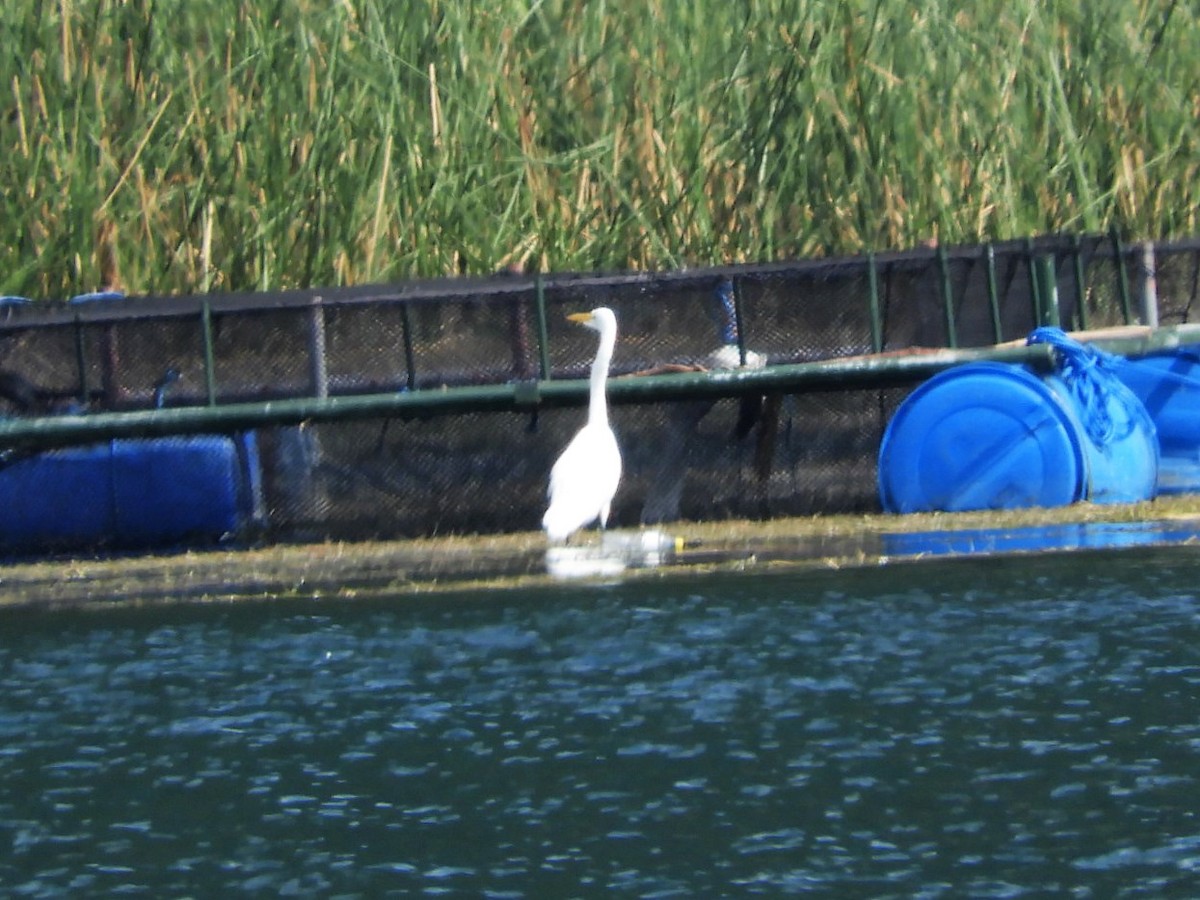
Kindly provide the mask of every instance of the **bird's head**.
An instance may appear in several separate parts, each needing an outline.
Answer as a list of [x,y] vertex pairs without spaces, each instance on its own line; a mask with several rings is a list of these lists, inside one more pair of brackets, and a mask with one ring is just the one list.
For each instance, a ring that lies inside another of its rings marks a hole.
[[572,313],[567,316],[568,320],[599,332],[615,331],[616,325],[615,315],[611,309],[604,307],[600,307],[588,312]]

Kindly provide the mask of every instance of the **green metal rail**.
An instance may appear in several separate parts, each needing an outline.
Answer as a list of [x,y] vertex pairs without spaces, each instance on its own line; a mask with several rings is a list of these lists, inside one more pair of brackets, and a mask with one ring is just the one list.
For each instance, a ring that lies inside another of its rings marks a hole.
[[[0,450],[28,452],[113,438],[228,432],[264,426],[386,417],[427,417],[471,412],[520,411],[584,405],[587,400],[588,383],[581,379],[551,379],[546,291],[554,281],[537,274],[527,281],[505,282],[496,291],[532,296],[537,380],[419,389],[409,304],[442,297],[452,284],[400,290],[385,301],[400,306],[405,376],[404,390],[349,396],[330,396],[325,356],[323,311],[327,307],[376,301],[352,291],[329,299],[315,294],[277,297],[275,309],[306,310],[311,316],[308,347],[313,385],[310,394],[266,401],[221,403],[215,363],[214,318],[250,307],[251,300],[236,297],[187,299],[163,306],[143,300],[116,305],[90,303],[41,316],[46,322],[18,320],[5,327],[28,328],[45,324],[74,326],[79,398],[85,403],[91,394],[82,333],[84,325],[105,327],[140,317],[199,318],[203,357],[204,397],[197,405],[0,420]],[[944,369],[972,361],[993,360],[1043,367],[1053,366],[1052,351],[1044,345],[1003,344],[995,247],[987,243],[970,258],[983,262],[991,327],[997,346],[961,349],[950,261],[964,259],[963,252],[937,248],[927,252],[938,276],[946,349],[885,353],[879,258],[872,252],[865,257],[871,355],[737,370],[644,375],[609,379],[610,399],[615,405],[729,398],[754,394],[893,387],[916,383]],[[1035,323],[1059,325],[1055,248],[1036,245],[1030,238],[1023,247]],[[1200,340],[1200,325],[1183,325],[1097,339],[1097,345],[1131,356]],[[1115,231],[1107,236],[1116,262],[1117,291],[1124,323],[1135,322],[1123,255],[1126,250]],[[1073,263],[1078,327],[1086,329],[1085,276],[1078,235],[1070,243],[1069,261]],[[730,270],[737,345],[740,359],[746,359],[740,270]],[[603,283],[642,278],[636,275],[596,280]],[[676,272],[671,278],[699,277]]]
[[[542,380],[513,383],[426,389],[353,396],[313,396],[258,402],[0,420],[0,446],[13,450],[32,451],[115,438],[230,432],[265,426],[386,417],[423,417],[478,412],[519,412],[586,405],[589,385],[585,379]],[[745,395],[894,387],[917,383],[949,367],[985,360],[1025,364],[1048,370],[1055,365],[1051,346],[1011,344],[994,347],[883,354],[747,369],[642,375],[611,378],[608,384],[610,401],[615,405],[736,398]],[[1097,338],[1093,343],[1116,354],[1137,355],[1200,341],[1200,324],[1147,330],[1136,334]]]

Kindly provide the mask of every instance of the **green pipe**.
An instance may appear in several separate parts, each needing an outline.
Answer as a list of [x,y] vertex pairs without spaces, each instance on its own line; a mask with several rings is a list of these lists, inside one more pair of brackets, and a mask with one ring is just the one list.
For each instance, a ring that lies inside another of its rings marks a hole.
[[868,293],[869,311],[872,345],[874,352],[881,352],[883,348],[883,333],[880,312],[879,291],[877,265],[874,252],[870,250],[867,254],[868,266]]
[[206,300],[202,303],[201,316],[204,362],[204,371],[207,401],[209,406],[215,406],[217,402],[215,367],[214,343],[210,303]]
[[[384,416],[428,416],[482,412],[522,412],[534,408],[582,407],[588,403],[589,384],[585,378],[431,389],[352,396],[305,397],[259,402],[58,416],[0,419],[0,448],[34,450],[120,438],[230,432],[275,425],[343,421]],[[611,378],[608,383],[609,399],[615,405],[722,399],[751,395],[891,387],[914,384],[948,368],[972,362],[995,361],[1053,369],[1055,352],[1049,344],[1011,344],[993,347],[939,350],[909,355],[870,355],[732,371],[694,372]],[[1093,344],[1113,353],[1136,356],[1200,341],[1200,322],[1148,330],[1138,335],[1093,340]]]
[[[0,420],[0,447],[44,448],[122,437],[145,437],[208,432],[229,432],[265,426],[409,415],[427,416],[474,412],[506,412],[542,408],[580,407],[587,404],[589,385],[585,378],[527,383],[511,383],[350,396],[309,397],[231,404]],[[948,367],[986,359],[1051,367],[1053,350],[1047,345],[937,351],[909,356],[866,356],[731,371],[678,373],[609,379],[609,401],[616,405],[731,398],[752,394],[890,386],[914,383]]]
[[1004,341],[996,274],[994,246],[989,242],[985,247],[986,278],[989,304],[993,328],[994,340],[998,343]]
[[951,283],[947,256],[943,247],[939,246],[937,252],[937,257],[941,276],[944,313],[947,333],[947,345],[951,348],[958,347],[957,332],[953,304],[953,291]]

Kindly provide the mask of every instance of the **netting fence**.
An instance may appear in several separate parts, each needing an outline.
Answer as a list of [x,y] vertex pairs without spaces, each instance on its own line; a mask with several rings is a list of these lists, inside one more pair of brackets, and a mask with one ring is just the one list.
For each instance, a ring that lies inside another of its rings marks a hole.
[[[92,296],[62,302],[6,300],[0,314],[0,393],[11,417],[33,417],[262,404],[263,420],[255,429],[262,495],[255,533],[272,540],[379,538],[537,529],[552,461],[583,420],[581,408],[527,408],[482,412],[440,411],[434,403],[418,415],[385,413],[317,423],[270,421],[271,403],[292,398],[451,392],[473,386],[584,378],[595,349],[595,335],[566,321],[567,313],[608,305],[621,327],[611,375],[711,369],[744,361],[773,365],[938,347],[977,347],[1021,339],[1040,324],[1083,330],[1152,320],[1166,324],[1193,321],[1200,279],[1200,241],[1124,247],[1109,237],[1052,236],[980,247],[920,250],[834,259],[671,272],[603,275],[513,275],[287,293],[154,298]],[[611,413],[625,460],[625,475],[614,505],[611,525],[876,510],[876,457],[882,433],[906,388],[857,385],[734,397],[615,405]]]

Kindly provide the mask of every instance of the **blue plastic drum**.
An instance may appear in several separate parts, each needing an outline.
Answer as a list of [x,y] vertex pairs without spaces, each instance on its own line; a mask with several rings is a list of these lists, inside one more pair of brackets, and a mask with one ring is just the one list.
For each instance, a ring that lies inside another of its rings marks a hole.
[[1200,492],[1200,347],[1188,346],[1175,351],[1122,360],[1116,368],[1116,375],[1141,401],[1154,423],[1160,444],[1159,493]]
[[1157,479],[1158,452],[1152,424],[1139,403],[1118,383],[1106,403],[1113,422],[1112,437],[1101,447],[1089,437],[1070,392],[1057,377],[1041,379],[1022,367],[995,363],[971,363],[943,372],[917,388],[897,410],[882,439],[878,469],[879,491],[884,510],[899,513],[1061,506],[1085,499],[1100,503],[1129,502],[1153,498]]
[[209,542],[240,533],[261,518],[262,500],[256,437],[252,433],[236,437],[208,435],[137,439],[117,439],[93,445],[56,450],[14,461],[0,471],[0,553],[39,553],[59,549],[141,549],[197,541]]

